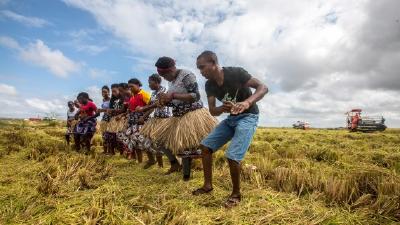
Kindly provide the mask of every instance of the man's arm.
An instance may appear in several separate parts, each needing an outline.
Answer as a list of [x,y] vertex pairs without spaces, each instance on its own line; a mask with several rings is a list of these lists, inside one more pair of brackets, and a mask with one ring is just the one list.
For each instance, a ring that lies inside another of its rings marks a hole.
[[231,112],[233,114],[239,114],[246,110],[247,109],[253,104],[262,99],[268,91],[268,90],[267,86],[254,77],[252,77],[245,85],[245,87],[248,87],[256,89],[255,93],[253,94],[248,98],[242,102],[237,103],[232,107]]
[[229,112],[231,109],[231,105],[228,104],[230,103],[225,103],[224,101],[224,104],[218,107],[216,107],[216,98],[213,96],[208,96],[207,101],[208,99],[209,110],[211,115],[216,116],[218,116],[222,114],[222,113]]

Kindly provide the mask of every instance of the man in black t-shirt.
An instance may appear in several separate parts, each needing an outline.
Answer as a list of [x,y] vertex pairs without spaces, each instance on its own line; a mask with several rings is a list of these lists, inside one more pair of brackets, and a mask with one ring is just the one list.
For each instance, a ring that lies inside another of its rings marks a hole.
[[[202,156],[204,175],[204,186],[192,192],[196,195],[207,193],[213,190],[212,183],[212,153],[216,151],[229,141],[231,142],[225,154],[228,160],[231,176],[233,188],[232,193],[225,203],[225,207],[229,208],[238,204],[241,200],[240,187],[240,163],[243,159],[257,127],[259,110],[256,102],[260,100],[268,91],[267,87],[258,80],[250,75],[247,71],[240,67],[219,67],[218,60],[216,54],[210,51],[205,51],[197,57],[197,67],[201,73],[207,80],[205,86],[210,113],[214,116],[218,116],[226,112],[231,114],[224,120],[201,142]],[[216,99],[222,102],[221,106],[216,107]],[[252,93],[251,88],[255,88],[255,93]]]

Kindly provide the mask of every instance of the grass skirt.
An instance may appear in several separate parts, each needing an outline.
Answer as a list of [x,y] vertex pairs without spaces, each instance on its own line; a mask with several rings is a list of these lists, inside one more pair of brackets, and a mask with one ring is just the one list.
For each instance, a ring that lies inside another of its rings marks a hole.
[[122,115],[113,116],[107,124],[105,131],[112,133],[116,133],[125,130],[127,127],[127,120],[126,116]]
[[169,149],[175,154],[185,154],[192,151],[197,151],[201,141],[212,131],[217,124],[216,118],[212,116],[206,108],[202,108],[187,113],[180,117],[172,117],[166,120],[168,122],[163,123],[161,127],[157,129],[157,131],[152,133],[156,139],[165,146],[165,148]]
[[168,126],[165,125],[168,123],[169,118],[150,118],[144,125],[140,130],[140,134],[144,136],[144,139],[142,145],[144,150],[155,154],[163,154],[163,152],[160,147],[161,147],[160,142],[160,135],[156,135],[159,133],[164,133]]

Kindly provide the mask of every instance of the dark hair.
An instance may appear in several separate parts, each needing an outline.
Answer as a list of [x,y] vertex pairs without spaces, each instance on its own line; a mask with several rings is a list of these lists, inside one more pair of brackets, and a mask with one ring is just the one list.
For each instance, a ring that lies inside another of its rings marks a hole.
[[111,85],[111,89],[116,88],[120,87],[119,86],[119,84],[115,83]]
[[128,84],[126,83],[121,83],[120,82],[119,87],[126,89],[128,88]]
[[110,91],[109,87],[106,85],[104,85],[101,90],[105,90],[103,89]]
[[79,98],[83,98],[90,99],[88,93],[84,92],[82,92],[78,94],[77,99]]
[[164,56],[162,57],[160,57],[155,64],[156,67],[158,68],[165,69],[170,68],[175,66],[175,60],[173,58]]
[[66,104],[70,105],[74,105],[74,102],[72,101],[68,101],[68,103]]
[[159,84],[162,82],[161,77],[161,76],[157,74],[153,74],[149,76],[149,80],[151,80]]
[[218,60],[217,56],[214,52],[207,50],[205,51],[203,51],[197,58],[197,60],[201,58],[207,59],[206,60],[206,61],[211,62],[215,64],[218,64]]
[[134,84],[139,86],[140,88],[142,85],[142,84],[137,78],[133,78],[129,80],[128,83],[130,84]]

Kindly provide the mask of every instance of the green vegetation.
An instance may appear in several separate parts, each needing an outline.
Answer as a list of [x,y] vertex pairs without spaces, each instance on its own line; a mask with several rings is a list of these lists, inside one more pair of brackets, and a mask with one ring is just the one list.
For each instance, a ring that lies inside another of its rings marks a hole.
[[268,128],[259,128],[243,164],[242,177],[243,201],[238,207],[228,210],[222,207],[223,202],[230,192],[229,170],[222,151],[214,155],[214,190],[211,194],[203,196],[192,196],[191,191],[202,184],[201,162],[196,162],[194,176],[190,182],[182,181],[180,173],[168,176],[162,175],[168,168],[160,169],[156,167],[143,171],[143,165],[139,165],[120,156],[106,157],[102,155],[101,137],[97,134],[93,141],[93,153],[88,156],[77,153],[65,145],[63,124],[59,122],[35,123],[16,121],[0,121],[0,224],[300,224],[400,224],[400,130],[390,129],[382,133],[350,133],[344,130],[303,130]]

